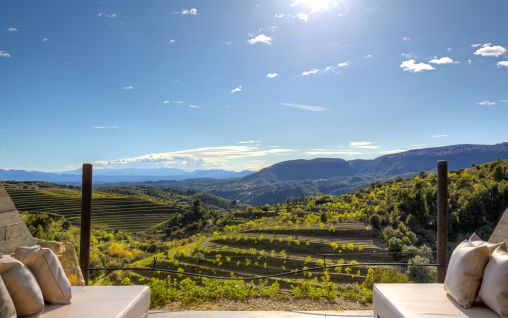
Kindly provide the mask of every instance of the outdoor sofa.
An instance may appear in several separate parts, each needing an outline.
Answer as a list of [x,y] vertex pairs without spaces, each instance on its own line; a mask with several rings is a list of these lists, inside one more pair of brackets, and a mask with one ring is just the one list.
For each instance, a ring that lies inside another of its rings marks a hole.
[[[373,291],[373,306],[375,318],[404,318],[408,317],[415,318],[454,318],[458,317],[483,318],[499,318],[499,315],[489,308],[485,306],[477,305],[470,308],[466,309],[461,306],[451,297],[445,291],[444,284],[375,284]],[[489,240],[492,243],[498,243],[505,242],[508,246],[508,210],[507,208]]]
[[[56,305],[46,304],[44,311],[40,317],[46,318],[147,318],[150,301],[150,289],[146,286],[71,286],[72,298],[70,304],[62,305]],[[11,199],[0,183],[0,254],[12,254],[18,246],[31,246],[36,243],[50,248],[58,257],[66,272],[71,273],[78,277],[77,284],[84,285],[76,254],[71,244],[64,244],[56,242],[45,242],[37,241],[33,238]]]

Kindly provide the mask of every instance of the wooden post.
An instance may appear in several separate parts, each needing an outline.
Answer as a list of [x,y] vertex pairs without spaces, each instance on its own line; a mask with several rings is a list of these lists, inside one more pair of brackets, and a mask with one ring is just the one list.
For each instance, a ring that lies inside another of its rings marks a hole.
[[447,270],[447,257],[448,251],[447,247],[448,235],[448,166],[447,161],[438,161],[437,166],[437,181],[438,185],[437,202],[437,262],[438,266],[436,279],[437,283],[444,283]]
[[80,265],[86,285],[88,285],[88,274],[90,247],[91,225],[91,211],[92,189],[92,164],[83,164],[82,177],[82,194],[81,217],[80,244],[80,252],[79,259]]

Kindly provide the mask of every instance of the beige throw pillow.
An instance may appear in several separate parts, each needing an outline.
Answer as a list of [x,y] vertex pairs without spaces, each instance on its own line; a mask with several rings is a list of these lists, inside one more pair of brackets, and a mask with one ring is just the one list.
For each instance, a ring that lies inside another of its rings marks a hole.
[[0,274],[11,297],[15,307],[18,317],[37,317],[44,311],[44,300],[40,289],[35,278],[30,270],[21,262],[7,255],[2,255],[0,258]]
[[472,307],[475,302],[482,280],[485,267],[493,250],[503,244],[493,244],[483,241],[475,234],[469,239],[459,244],[452,254],[449,263],[444,285],[445,291],[463,307],[468,308]]
[[483,279],[479,293],[479,297],[483,303],[489,307],[503,318],[508,318],[508,252],[502,247],[498,247],[493,253],[485,269]]
[[33,273],[41,289],[45,301],[54,304],[69,304],[72,296],[71,291],[71,285],[58,258],[50,248],[42,248],[38,245],[28,247],[17,247],[14,257],[26,265]]
[[0,275],[0,317],[3,318],[17,318],[14,304],[6,287]]
[[485,241],[484,241],[475,233],[473,233],[469,239],[469,240],[473,245],[477,246],[484,245],[488,247],[490,254],[491,254],[500,246],[504,248],[506,248],[506,246],[504,242],[498,243],[492,243]]

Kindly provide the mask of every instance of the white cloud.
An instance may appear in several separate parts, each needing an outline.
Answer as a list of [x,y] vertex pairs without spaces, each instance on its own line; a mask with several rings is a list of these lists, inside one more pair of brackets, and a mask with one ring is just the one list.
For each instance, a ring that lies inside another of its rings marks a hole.
[[50,40],[48,38],[44,38],[40,41],[44,42],[48,42]]
[[262,142],[259,140],[246,140],[244,141],[240,141],[237,143],[242,144],[259,144]]
[[184,104],[184,102],[180,100],[165,100],[164,99],[163,104],[171,104],[169,103],[176,104]]
[[15,32],[20,31],[16,28],[14,27],[10,27],[6,30],[9,32]]
[[287,16],[283,13],[281,11],[280,13],[276,13],[274,16],[274,18],[283,18]]
[[476,44],[472,44],[471,47],[476,48],[482,46],[482,44],[478,43],[474,43]]
[[279,74],[275,72],[271,72],[267,74],[266,73],[266,77],[270,79],[272,79],[280,76],[279,75]]
[[508,60],[504,60],[506,61],[501,61],[497,63],[497,66],[500,67],[508,67]]
[[5,51],[0,50],[0,58],[10,58],[11,56],[11,54]]
[[375,146],[375,142],[365,141],[352,141],[351,143],[350,141],[350,146],[354,148],[369,149],[377,149],[381,147],[376,145]]
[[202,107],[201,106],[190,104],[192,105],[189,105],[190,108],[197,109],[201,109]]
[[444,138],[449,136],[445,134],[436,134],[438,135],[433,135],[432,138]]
[[121,127],[117,126],[96,126],[92,127],[92,129],[118,129]]
[[300,13],[296,14],[296,16],[297,18],[306,22],[308,22],[310,15],[311,14],[303,13]]
[[225,41],[224,44],[228,46],[232,45],[233,43],[233,41]]
[[183,9],[181,12],[182,15],[194,15],[192,16],[198,15],[198,10],[195,8],[191,8],[189,9]]
[[229,91],[234,94],[234,93],[238,93],[242,91],[243,88],[242,85],[240,85],[235,88],[231,90]]
[[282,106],[294,108],[302,110],[316,112],[321,112],[326,111],[329,109],[328,108],[321,106],[310,105],[304,104],[283,103],[281,103],[279,104],[282,105]]
[[115,12],[113,12],[109,14],[105,12],[100,12],[98,15],[99,18],[104,17],[104,18],[115,19],[117,18],[117,13]]
[[400,68],[404,71],[415,73],[423,71],[427,71],[434,70],[434,68],[432,65],[421,62],[422,63],[418,63],[413,59],[409,59],[411,60],[407,60],[403,61],[400,65]]
[[393,149],[395,150],[391,150],[381,151],[381,153],[386,154],[394,154],[404,152],[408,150],[406,149]]
[[252,159],[287,154],[295,150],[284,148],[262,148],[258,145],[247,145],[222,146],[214,147],[205,147],[171,152],[147,154],[141,156],[110,160],[98,161],[94,164],[99,168],[143,167],[144,168],[179,168],[187,170],[204,169],[228,169],[239,170],[257,168],[271,164],[267,162],[252,161]]
[[349,66],[349,62],[345,60],[345,62],[338,63],[337,65],[333,65],[327,66],[321,69],[317,68],[311,68],[313,69],[306,71],[304,71],[300,74],[303,76],[307,76],[314,75],[319,73],[338,72],[339,67],[340,68],[344,68]]
[[403,35],[402,40],[406,42],[411,41],[411,38],[408,36],[404,36]]
[[487,57],[498,57],[506,53],[507,51],[505,47],[498,45],[492,45],[491,43],[488,43],[484,44],[473,53],[476,55]]
[[364,58],[369,59],[373,57],[373,55],[372,54],[368,54],[364,56]]
[[504,103],[508,103],[508,99],[501,99],[500,102]]
[[175,43],[177,41],[174,39],[170,39],[169,42],[171,44]]
[[126,90],[134,90],[135,88],[133,86],[129,85],[125,86],[121,89]]
[[406,59],[410,59],[414,56],[413,55],[412,53],[407,53],[403,52],[402,54],[401,52],[401,56]]
[[308,71],[304,71],[300,74],[303,76],[308,76],[316,74],[320,71],[318,70],[320,69],[314,68]]
[[489,101],[485,100],[486,101],[482,101],[478,103],[478,105],[483,106],[495,106],[496,104],[496,102]]
[[456,63],[452,58],[448,57],[443,57],[439,58],[435,58],[430,60],[429,63],[440,65],[447,64],[451,64]]
[[248,41],[249,44],[264,43],[262,44],[271,45],[272,43],[272,39],[271,37],[261,33],[255,36],[251,36],[251,37]]

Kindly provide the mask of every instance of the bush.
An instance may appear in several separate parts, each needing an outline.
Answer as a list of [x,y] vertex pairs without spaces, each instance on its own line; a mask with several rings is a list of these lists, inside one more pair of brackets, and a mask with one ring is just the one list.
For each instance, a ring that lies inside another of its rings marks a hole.
[[[409,265],[408,268],[408,272],[409,278],[415,282],[420,283],[424,283],[435,282],[436,274],[436,270],[434,267],[424,266],[413,266]],[[431,262],[426,258],[418,255],[410,259],[409,264],[429,264]]]
[[372,289],[375,283],[408,283],[409,279],[408,276],[392,268],[369,268],[367,276],[362,285],[367,288]]
[[369,218],[369,224],[373,227],[377,229],[380,229],[381,225],[381,218],[378,214],[374,213]]

